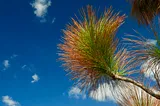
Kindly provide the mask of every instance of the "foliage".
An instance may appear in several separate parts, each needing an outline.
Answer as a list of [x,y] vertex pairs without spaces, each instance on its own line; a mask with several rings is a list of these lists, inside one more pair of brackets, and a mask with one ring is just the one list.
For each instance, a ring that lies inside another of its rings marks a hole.
[[136,18],[139,24],[146,24],[146,25],[150,24],[153,20],[155,16],[160,14],[160,0],[130,0],[132,4],[132,6],[131,15]]
[[[120,13],[114,13],[111,8],[105,11],[101,16],[97,15],[96,11],[91,6],[87,6],[87,11],[84,9],[81,10],[81,19],[72,19],[72,23],[67,25],[66,29],[63,30],[64,37],[63,38],[62,43],[58,45],[59,49],[59,58],[62,62],[67,72],[71,77],[71,79],[76,81],[77,86],[84,90],[88,91],[92,97],[96,99],[100,95],[103,100],[105,99],[107,95],[105,92],[104,86],[111,88],[112,96],[117,96],[123,97],[121,99],[115,98],[116,102],[120,105],[125,106],[158,106],[160,102],[158,99],[160,99],[160,92],[158,92],[160,88],[160,70],[159,72],[160,64],[160,42],[158,34],[152,21],[155,17],[159,15],[160,9],[160,0],[132,0],[132,10],[131,14],[137,19],[139,24],[149,25],[154,34],[157,41],[153,44],[149,39],[145,38],[138,33],[138,36],[128,34],[121,43],[116,35],[116,33],[119,27],[124,23],[125,15],[120,15]],[[148,70],[152,72],[156,82],[156,86],[150,87],[146,86],[146,82],[142,82],[138,78],[134,79],[127,76],[133,73],[138,72],[138,74],[144,75]],[[117,95],[114,92],[115,89],[117,91]],[[96,93],[100,91],[99,95]]]
[[119,16],[118,17],[119,13],[115,14],[113,14],[113,12],[111,8],[104,12],[104,14],[100,16],[101,17],[96,16],[96,12],[91,6],[87,6],[87,14],[84,9],[81,10],[83,19],[77,21],[73,19],[72,20],[73,23],[67,26],[66,30],[63,30],[64,34],[63,43],[59,44],[60,52],[59,54],[61,58],[59,59],[64,62],[63,66],[68,70],[72,77],[72,79],[77,80],[80,85],[80,87],[89,89],[90,90],[97,88],[100,83],[104,83],[109,78],[107,77],[114,78],[114,75],[118,75],[123,76],[128,74],[127,70],[130,70],[130,67],[128,65],[128,59],[127,61],[128,55],[126,49],[125,50],[122,46],[120,49],[118,37],[117,39],[116,35],[116,32],[119,27],[123,22],[125,15]]

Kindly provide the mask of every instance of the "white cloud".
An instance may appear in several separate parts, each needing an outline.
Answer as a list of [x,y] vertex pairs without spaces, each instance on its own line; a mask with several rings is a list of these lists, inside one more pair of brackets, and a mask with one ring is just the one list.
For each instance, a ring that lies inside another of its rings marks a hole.
[[[153,59],[151,58],[149,58],[146,62],[142,64],[141,69],[144,73],[145,77],[151,78],[154,82],[155,81],[154,74],[158,74],[156,75],[160,76],[160,70],[159,72],[160,66],[159,64],[156,65],[152,64]],[[155,64],[156,64],[156,63],[155,62]]]
[[115,101],[114,100],[111,90],[113,90],[113,87],[112,89],[108,83],[103,83],[105,84],[100,85],[97,89],[90,92],[89,96],[94,99],[98,101],[102,101],[111,100]]
[[[151,79],[155,81],[154,75],[156,71],[156,75],[157,73],[160,77],[160,71],[158,71],[160,67],[160,65],[156,64],[158,65],[151,64],[154,58],[149,57],[148,60],[141,65],[141,69],[144,73],[145,77],[151,78]],[[157,44],[157,40],[152,39],[148,39],[146,43],[146,44],[150,44],[155,45]]]
[[100,86],[96,89],[91,91],[89,95],[92,99],[94,99],[98,101],[104,102],[105,101],[110,100],[115,102],[116,100],[115,99],[120,97],[120,93],[119,90],[120,92],[123,88],[124,87],[118,85],[123,85],[123,83],[122,82],[118,82],[118,83],[114,81],[111,81],[109,82],[98,85]]
[[89,95],[92,99],[102,102],[104,102],[108,100],[112,101],[116,103],[119,98],[123,98],[123,93],[124,93],[129,90],[128,87],[129,86],[132,84],[124,82],[118,81],[119,82],[115,81],[110,81],[99,85],[97,89],[90,91]]
[[31,77],[34,79],[30,82],[33,83],[38,82],[40,78],[39,77],[37,74],[35,74]]
[[[132,84],[125,82],[116,82],[112,81],[111,83],[107,83],[101,84],[99,86],[96,90],[92,90],[89,95],[92,99],[99,101],[104,102],[108,100],[110,100],[116,103],[118,102],[116,101],[121,102],[127,100],[125,99],[124,98],[124,97],[128,99],[132,97],[129,97],[132,95],[129,95],[133,93],[134,91],[134,94],[137,90],[138,94],[138,97],[141,98],[141,96],[142,90],[138,87],[137,87]],[[133,90],[137,89],[136,90],[136,91]]]
[[20,106],[19,102],[13,100],[11,97],[7,96],[2,96],[2,102],[6,104],[4,105],[11,106]]
[[83,91],[82,93],[81,90],[77,87],[73,87],[69,90],[68,94],[70,98],[81,99],[79,98],[86,99],[86,95]]
[[152,39],[148,39],[147,42],[147,44],[151,44],[156,45],[157,44],[157,40]]
[[46,21],[45,16],[46,16],[48,7],[51,6],[51,0],[35,0],[32,4],[31,2],[31,6],[35,9],[34,13],[37,17],[41,18],[41,22],[45,22]]
[[9,69],[10,63],[9,65],[9,60],[4,60],[3,63],[4,69],[5,71],[8,67]]
[[[114,101],[112,102],[116,102],[116,99],[123,96],[120,94],[123,92],[120,92],[126,90],[126,88],[125,88],[126,86],[122,86],[126,83],[118,82],[118,83],[115,81],[111,81],[107,83],[100,84],[98,88],[89,92],[89,97],[95,100],[103,102],[109,100]],[[68,94],[70,98],[81,99],[79,98],[86,99],[86,95],[85,92],[81,91],[81,89],[80,89],[76,86],[77,87],[73,87],[69,90]]]

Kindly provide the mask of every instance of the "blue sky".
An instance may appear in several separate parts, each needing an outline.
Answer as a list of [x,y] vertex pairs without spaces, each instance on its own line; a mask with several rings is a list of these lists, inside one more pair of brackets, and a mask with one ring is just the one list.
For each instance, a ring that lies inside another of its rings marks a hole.
[[[57,52],[57,44],[60,43],[60,39],[62,35],[62,31],[67,23],[71,22],[71,17],[74,17],[74,14],[78,14],[78,10],[83,7],[89,4],[94,6],[94,7],[103,9],[112,5],[115,11],[120,11],[128,16],[124,24],[120,28],[117,34],[119,37],[124,35],[124,33],[129,33],[134,34],[133,29],[135,29],[147,36],[149,32],[144,31],[144,27],[138,26],[136,21],[130,17],[130,12],[131,6],[124,0],[49,0],[44,3],[40,4],[36,4],[39,0],[0,0],[0,60],[0,86],[0,106],[19,106],[17,105],[26,106],[117,106],[112,101],[100,102],[91,99],[86,95],[85,99],[80,95],[70,95],[68,94],[72,87],[73,83],[66,74],[66,73],[61,66],[61,62],[57,62],[58,57]],[[36,10],[36,8],[41,8],[40,10]]]

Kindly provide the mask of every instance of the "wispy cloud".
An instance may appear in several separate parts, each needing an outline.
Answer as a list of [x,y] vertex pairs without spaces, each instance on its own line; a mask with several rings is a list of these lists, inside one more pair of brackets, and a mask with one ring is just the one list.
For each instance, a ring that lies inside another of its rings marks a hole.
[[28,66],[26,65],[24,65],[20,68],[24,69]]
[[86,99],[86,95],[83,91],[82,93],[81,90],[77,87],[73,87],[69,90],[68,94],[70,98],[81,99],[79,98]]
[[16,101],[14,101],[11,97],[7,96],[2,96],[2,102],[7,106],[20,106],[20,103]]
[[17,57],[19,55],[14,54],[9,58],[13,59]]
[[31,77],[34,79],[30,82],[33,83],[38,82],[40,78],[39,77],[37,74],[35,74]]
[[38,17],[42,19],[39,21],[44,22],[46,21],[45,17],[47,13],[49,5],[50,7],[51,5],[51,0],[34,0],[33,4],[32,2],[31,5],[34,9],[35,9],[34,14]]
[[51,23],[53,24],[55,22],[56,18],[53,18]]

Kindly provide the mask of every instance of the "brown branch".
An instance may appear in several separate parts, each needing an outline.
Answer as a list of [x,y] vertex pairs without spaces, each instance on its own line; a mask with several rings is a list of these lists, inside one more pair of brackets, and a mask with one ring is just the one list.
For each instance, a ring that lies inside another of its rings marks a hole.
[[115,75],[114,77],[115,79],[127,82],[131,83],[139,87],[145,91],[145,92],[158,99],[160,99],[160,92],[154,92],[153,90],[146,87],[142,84],[141,83],[126,77],[122,77],[122,76]]

